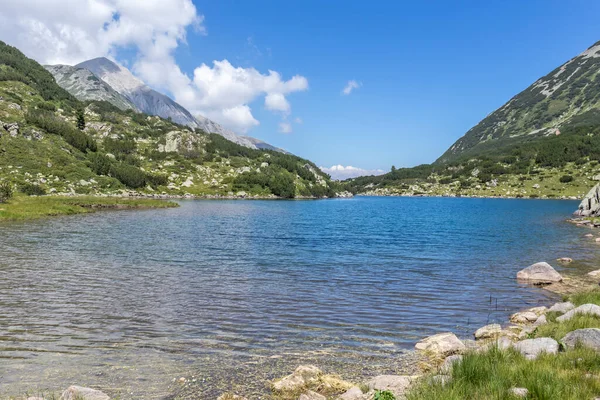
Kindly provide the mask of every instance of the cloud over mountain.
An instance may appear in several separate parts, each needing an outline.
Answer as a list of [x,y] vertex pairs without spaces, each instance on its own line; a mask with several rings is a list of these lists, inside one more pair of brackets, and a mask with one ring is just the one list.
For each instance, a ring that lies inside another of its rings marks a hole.
[[206,34],[204,16],[200,14],[191,0],[46,0],[42,2],[35,0],[4,0],[0,17],[0,38],[21,49],[28,55],[45,64],[74,64],[88,59],[104,56],[117,59],[122,54],[134,54],[128,59],[120,59],[121,62],[127,62],[135,74],[155,89],[169,92],[174,99],[195,114],[202,114],[242,133],[260,123],[252,113],[250,103],[264,96],[265,109],[278,113],[284,118],[291,113],[291,106],[287,98],[290,93],[307,90],[309,81],[300,74],[285,81],[277,71],[260,72],[253,68],[236,67],[227,60],[213,61],[211,66],[203,63],[196,68],[191,77],[184,73],[175,60],[174,53],[177,48],[185,44],[188,34]]
[[386,171],[379,169],[364,169],[352,166],[335,165],[329,168],[325,167],[319,167],[322,171],[330,175],[332,179],[341,180],[362,176],[379,175],[384,174]]

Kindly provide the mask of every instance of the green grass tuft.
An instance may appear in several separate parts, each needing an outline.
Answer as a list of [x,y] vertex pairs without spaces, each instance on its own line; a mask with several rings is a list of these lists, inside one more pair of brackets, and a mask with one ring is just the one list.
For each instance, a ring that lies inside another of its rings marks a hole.
[[501,350],[493,348],[483,353],[469,353],[465,355],[462,362],[454,364],[452,372],[453,379],[444,385],[424,378],[407,396],[407,400],[462,400],[471,399],[476,400],[517,399],[508,391],[512,388],[521,387],[529,389],[528,399],[545,400],[570,400],[591,399],[600,394],[600,381],[598,377],[600,370],[600,354],[581,348],[555,355],[543,355],[532,361],[527,360],[515,350]]

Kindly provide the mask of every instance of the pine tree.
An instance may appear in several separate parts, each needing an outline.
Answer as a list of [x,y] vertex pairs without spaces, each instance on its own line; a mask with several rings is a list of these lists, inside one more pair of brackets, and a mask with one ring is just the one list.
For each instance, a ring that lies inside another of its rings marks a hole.
[[82,109],[79,109],[77,112],[77,128],[82,131],[85,129],[86,122],[85,121],[84,113]]

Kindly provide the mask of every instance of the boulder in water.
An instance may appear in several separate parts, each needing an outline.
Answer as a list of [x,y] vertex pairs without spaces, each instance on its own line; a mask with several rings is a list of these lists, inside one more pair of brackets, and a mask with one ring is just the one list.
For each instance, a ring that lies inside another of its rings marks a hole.
[[560,282],[564,279],[562,277],[552,266],[545,262],[539,262],[528,267],[522,270],[517,273],[517,279],[523,281],[527,281],[528,283],[539,284],[548,284],[556,282]]

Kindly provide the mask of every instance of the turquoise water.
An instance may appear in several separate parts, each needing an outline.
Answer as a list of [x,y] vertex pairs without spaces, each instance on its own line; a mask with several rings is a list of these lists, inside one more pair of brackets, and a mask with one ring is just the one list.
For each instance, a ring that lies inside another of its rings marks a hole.
[[[2,225],[0,271],[0,380],[4,380],[0,393],[18,392],[28,385],[51,388],[65,379],[111,387],[118,393],[145,393],[144,398],[160,397],[173,389],[172,378],[185,374],[204,377],[203,393],[213,393],[216,382],[234,382],[222,360],[244,360],[244,371],[267,360],[291,360],[290,364],[311,356],[322,361],[334,356],[337,367],[361,362],[365,371],[384,369],[391,358],[402,355],[424,336],[451,330],[466,338],[478,327],[491,322],[505,322],[509,314],[521,308],[549,303],[553,297],[541,290],[517,284],[514,276],[519,269],[539,261],[548,261],[560,269],[554,259],[565,256],[580,260],[568,268],[584,270],[594,263],[594,248],[582,238],[583,230],[563,221],[577,208],[577,201],[417,198],[362,198],[315,201],[181,201],[180,209],[112,212]],[[142,376],[152,376],[150,385]]]

